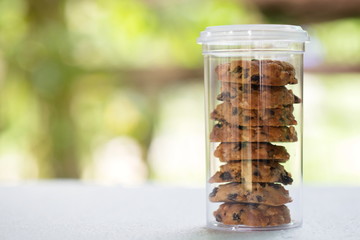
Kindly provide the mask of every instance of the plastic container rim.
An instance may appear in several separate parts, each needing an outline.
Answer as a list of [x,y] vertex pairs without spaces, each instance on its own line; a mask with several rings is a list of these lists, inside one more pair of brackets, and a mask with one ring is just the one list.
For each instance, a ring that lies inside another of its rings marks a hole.
[[264,24],[250,24],[246,25],[232,25],[212,26],[208,27],[200,33],[200,37],[197,39],[197,43],[201,44],[218,45],[235,45],[243,43],[258,41],[273,41],[296,42],[307,42],[310,40],[307,32],[302,29],[302,27],[294,25],[265,24]]

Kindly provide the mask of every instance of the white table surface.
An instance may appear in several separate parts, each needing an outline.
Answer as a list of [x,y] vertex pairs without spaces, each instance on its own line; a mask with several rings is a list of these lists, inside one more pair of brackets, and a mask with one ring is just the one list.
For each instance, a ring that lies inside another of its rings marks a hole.
[[230,239],[304,239],[308,240],[327,239],[356,240],[360,239],[360,187],[305,187],[304,192],[304,224],[302,228],[268,232],[257,232],[237,233],[209,230],[204,227],[205,223],[204,190],[198,189],[176,188],[147,185],[143,187],[133,188],[125,188],[118,186],[109,187],[71,182],[51,182],[29,183],[16,186],[10,186],[0,185],[0,240],[63,239],[84,239],[88,240],[97,239],[144,239],[148,240],[163,239],[169,240],[202,239],[219,239],[223,240]]

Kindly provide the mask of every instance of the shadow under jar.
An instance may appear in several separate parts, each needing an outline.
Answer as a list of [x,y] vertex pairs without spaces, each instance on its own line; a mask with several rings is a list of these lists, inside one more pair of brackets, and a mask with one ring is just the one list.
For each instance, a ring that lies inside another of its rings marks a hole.
[[309,40],[307,33],[300,26],[282,25],[230,25],[209,27],[203,32],[197,42],[203,45],[206,106],[206,126],[207,196],[207,224],[209,228],[234,231],[267,230],[283,229],[302,226],[302,202],[301,198],[302,176],[302,116],[303,56],[305,43]]

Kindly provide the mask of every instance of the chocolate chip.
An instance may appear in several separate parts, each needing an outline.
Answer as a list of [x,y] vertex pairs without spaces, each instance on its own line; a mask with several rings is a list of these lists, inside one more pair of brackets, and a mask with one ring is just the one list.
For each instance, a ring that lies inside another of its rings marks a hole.
[[246,143],[240,143],[242,142],[238,143],[237,143],[234,148],[233,150],[235,151],[239,151],[244,147],[246,147]]
[[281,182],[286,185],[289,184],[291,184],[293,181],[293,179],[289,176],[287,174],[285,175],[281,175]]
[[258,195],[257,194],[256,198],[258,202],[262,202],[263,201],[263,197],[262,197]]
[[287,135],[284,137],[288,140],[290,140],[290,136],[288,135]]
[[224,92],[222,93],[224,97],[230,97],[231,96],[230,92]]
[[258,85],[251,85],[251,89],[254,90],[259,90],[260,88],[260,86]]
[[234,193],[236,194],[228,194],[227,199],[232,201],[236,200],[236,199],[238,195],[239,194]]
[[274,167],[270,167],[270,170],[273,171],[277,168]]
[[213,190],[209,195],[209,197],[215,197],[218,191],[218,188],[217,187],[213,189]]
[[249,76],[249,72],[248,74],[249,69],[246,69],[246,70],[243,75],[243,78],[248,78]]
[[231,96],[230,92],[224,92],[220,93],[217,97],[217,100],[222,101],[223,101],[231,97]]
[[266,185],[265,183],[259,183],[260,186],[264,188]]
[[214,127],[218,128],[222,128],[223,125],[221,123],[217,123],[217,125],[216,123]]
[[221,173],[219,177],[223,180],[225,181],[230,180],[232,180],[232,177],[230,173],[228,172],[223,172],[225,173]]
[[294,103],[301,103],[301,99],[298,97],[294,95]]
[[260,172],[257,170],[256,169],[253,173],[254,176],[260,176]]
[[237,107],[233,107],[232,110],[232,115],[237,115],[238,113],[238,108]]
[[253,75],[251,78],[251,82],[254,83],[258,84],[260,79],[259,75]]
[[250,121],[251,119],[251,117],[249,116],[244,116],[244,121]]
[[220,214],[216,214],[215,219],[217,220],[215,221],[222,222],[222,218]]
[[265,162],[266,164],[270,164],[271,162],[271,160],[266,160]]
[[232,217],[233,217],[233,220],[237,221],[235,220],[240,220],[240,215],[238,213],[234,213]]
[[269,111],[271,116],[274,116],[275,115],[275,111],[273,110],[271,110]]
[[242,71],[242,67],[240,66],[238,66],[231,71],[234,73],[241,73]]
[[279,189],[281,186],[278,184],[272,184],[272,187],[275,189]]

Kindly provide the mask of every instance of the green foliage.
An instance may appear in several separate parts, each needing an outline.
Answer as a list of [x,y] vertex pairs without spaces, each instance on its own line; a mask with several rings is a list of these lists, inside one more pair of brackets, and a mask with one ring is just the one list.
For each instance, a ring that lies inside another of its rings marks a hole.
[[356,65],[360,64],[360,18],[350,19],[338,20],[331,22],[316,24],[311,28],[319,39],[320,40],[325,51],[325,62],[331,64],[352,65]]
[[1,0],[0,3],[0,44],[1,50],[6,52],[7,54],[11,55],[13,50],[24,35],[27,29],[27,25],[25,16],[26,14],[26,6],[24,0]]
[[358,173],[360,165],[358,160],[360,156],[358,149],[360,141],[358,127],[358,123],[360,120],[360,109],[358,105],[360,98],[358,91],[360,87],[359,74],[334,74],[330,75],[326,74],[306,78],[305,83],[306,86],[305,91],[310,91],[314,94],[305,93],[306,100],[305,105],[305,118],[304,123],[305,127],[304,144],[304,174],[305,180],[311,182],[333,183],[343,184],[347,183],[357,185],[360,181],[360,176]]
[[238,2],[229,0],[223,1],[219,0],[181,1],[170,2],[164,1],[146,2],[138,0],[118,0],[99,1],[76,0],[68,2],[66,10],[69,27],[73,38],[75,59],[80,66],[106,68],[112,67],[131,68],[144,68],[162,66],[176,66],[193,68],[200,65],[202,61],[201,55],[193,53],[199,52],[200,48],[196,43],[196,39],[201,31],[206,27],[211,25],[238,24],[249,23],[257,19],[253,12],[245,11],[244,7]]

